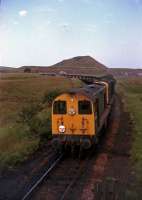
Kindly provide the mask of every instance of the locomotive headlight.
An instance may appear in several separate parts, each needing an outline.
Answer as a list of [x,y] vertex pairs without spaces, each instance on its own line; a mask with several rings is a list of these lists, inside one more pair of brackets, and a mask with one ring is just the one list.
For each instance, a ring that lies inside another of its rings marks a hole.
[[60,125],[59,127],[59,131],[60,133],[64,133],[65,131],[65,126],[64,125]]

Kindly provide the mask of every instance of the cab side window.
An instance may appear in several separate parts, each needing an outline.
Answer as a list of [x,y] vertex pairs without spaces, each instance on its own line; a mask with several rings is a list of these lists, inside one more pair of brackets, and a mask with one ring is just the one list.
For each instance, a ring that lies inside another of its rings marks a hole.
[[67,112],[67,108],[66,101],[55,101],[53,107],[53,114],[66,114]]
[[92,109],[91,102],[86,100],[82,101],[79,101],[78,104],[78,113],[81,114],[92,114]]

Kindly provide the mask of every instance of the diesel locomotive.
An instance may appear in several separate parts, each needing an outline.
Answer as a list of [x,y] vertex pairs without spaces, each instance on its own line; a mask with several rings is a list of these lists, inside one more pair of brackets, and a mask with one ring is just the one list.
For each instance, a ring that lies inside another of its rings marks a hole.
[[94,79],[92,82],[88,82],[88,84],[83,87],[79,88],[73,88],[68,91],[63,93],[55,98],[52,105],[52,126],[53,146],[57,147],[62,146],[79,146],[84,149],[89,149],[94,143],[98,143],[99,136],[103,127],[107,126],[108,117],[110,113],[113,103],[114,99],[115,87],[115,79],[111,76],[106,76],[98,79]]

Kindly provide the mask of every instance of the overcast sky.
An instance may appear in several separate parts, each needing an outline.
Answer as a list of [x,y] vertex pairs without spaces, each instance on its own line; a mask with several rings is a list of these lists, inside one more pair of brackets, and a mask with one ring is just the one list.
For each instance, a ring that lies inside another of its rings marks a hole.
[[129,67],[138,68],[142,67],[142,0],[1,0],[0,9],[0,65],[10,66],[33,65],[50,65],[67,58],[83,55],[90,55],[107,66],[112,67]]

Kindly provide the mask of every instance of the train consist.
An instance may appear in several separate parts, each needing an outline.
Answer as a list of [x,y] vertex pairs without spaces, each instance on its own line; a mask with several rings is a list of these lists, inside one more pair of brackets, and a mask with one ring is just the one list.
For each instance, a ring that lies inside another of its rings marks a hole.
[[111,76],[106,76],[104,77],[96,78],[96,77],[89,79],[83,81],[87,83],[83,88],[73,88],[66,92],[56,97],[52,105],[52,126],[53,144],[55,147],[78,146],[82,149],[89,149],[94,143],[98,143],[99,138],[102,128],[106,126],[111,109],[113,104],[115,88],[115,79]]

